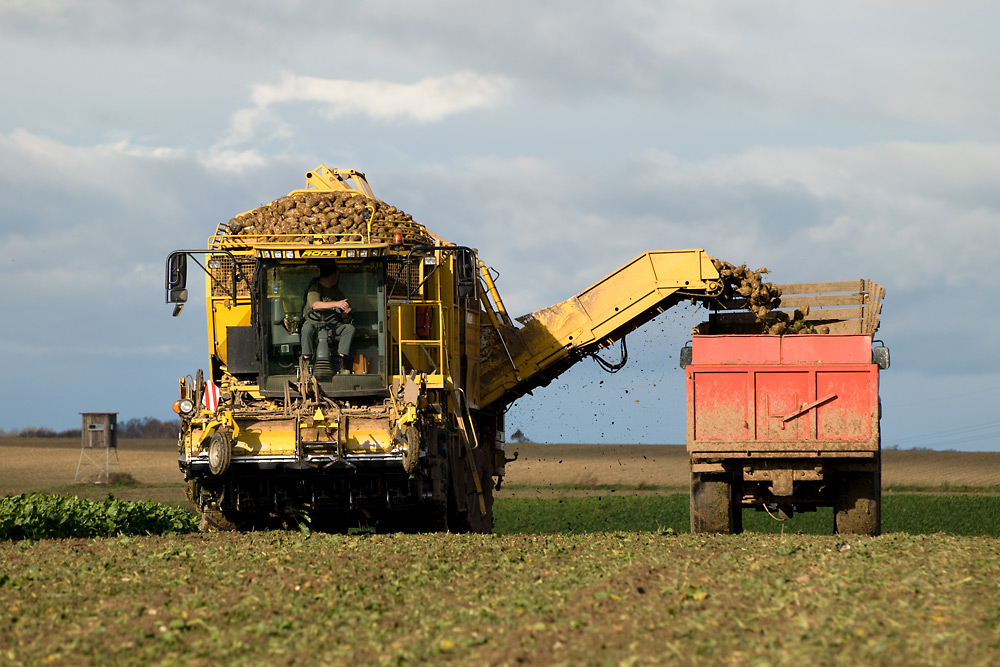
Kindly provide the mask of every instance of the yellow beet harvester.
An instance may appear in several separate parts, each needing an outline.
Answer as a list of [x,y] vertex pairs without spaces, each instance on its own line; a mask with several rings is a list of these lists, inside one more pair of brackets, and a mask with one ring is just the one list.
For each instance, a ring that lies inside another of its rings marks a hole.
[[[245,528],[306,522],[331,531],[365,524],[380,530],[490,532],[494,489],[499,488],[506,468],[504,414],[510,403],[684,299],[712,300],[722,289],[718,271],[702,249],[646,252],[569,300],[513,320],[508,316],[488,268],[475,249],[447,242],[374,197],[363,173],[320,166],[307,174],[307,188],[220,225],[204,249],[173,251],[166,260],[166,296],[178,314],[186,301],[189,258],[205,270],[209,366],[180,381],[180,462],[189,497],[203,515],[202,528]],[[345,364],[335,358],[337,315],[306,309],[307,292],[330,262],[339,268],[339,285],[349,302],[353,334]],[[301,358],[304,323],[311,317],[318,333],[314,358]]]

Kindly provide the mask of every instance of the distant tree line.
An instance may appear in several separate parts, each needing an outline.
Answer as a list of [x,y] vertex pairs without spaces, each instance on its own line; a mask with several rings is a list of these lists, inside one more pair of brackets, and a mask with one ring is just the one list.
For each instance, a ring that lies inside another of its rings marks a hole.
[[[179,420],[162,421],[151,417],[134,418],[117,424],[119,438],[172,438],[177,436],[180,425]],[[0,437],[49,438],[80,438],[82,433],[80,428],[58,431],[45,427],[26,427],[7,431],[0,429]]]

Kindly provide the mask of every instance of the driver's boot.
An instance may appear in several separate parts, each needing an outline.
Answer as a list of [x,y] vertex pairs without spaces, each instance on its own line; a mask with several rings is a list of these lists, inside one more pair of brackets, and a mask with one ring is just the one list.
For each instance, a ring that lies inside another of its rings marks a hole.
[[345,355],[338,355],[340,368],[337,374],[343,375],[352,374],[352,370],[348,367],[349,361],[349,357]]

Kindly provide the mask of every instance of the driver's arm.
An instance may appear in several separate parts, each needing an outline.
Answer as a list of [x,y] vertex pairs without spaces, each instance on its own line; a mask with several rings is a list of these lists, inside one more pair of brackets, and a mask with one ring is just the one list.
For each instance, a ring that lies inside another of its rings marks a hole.
[[334,308],[340,308],[346,314],[351,313],[351,308],[346,298],[342,300],[332,301],[319,301],[320,296],[318,291],[310,291],[307,295],[307,305],[306,312],[313,310],[320,310]]

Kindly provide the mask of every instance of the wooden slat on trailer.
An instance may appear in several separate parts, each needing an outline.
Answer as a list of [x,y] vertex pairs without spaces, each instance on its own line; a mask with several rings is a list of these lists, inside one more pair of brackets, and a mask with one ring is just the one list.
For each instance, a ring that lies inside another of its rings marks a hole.
[[[772,312],[783,313],[791,318],[795,310],[808,308],[809,312],[801,319],[816,327],[826,327],[825,331],[829,333],[875,333],[879,327],[884,288],[870,280],[859,280],[778,284],[774,285],[782,292],[780,306]],[[734,299],[726,302],[716,303],[718,310],[710,316],[710,330],[715,333],[760,333],[761,327],[754,315],[746,310],[746,299]],[[777,315],[771,315],[766,318],[768,325],[777,322]]]

